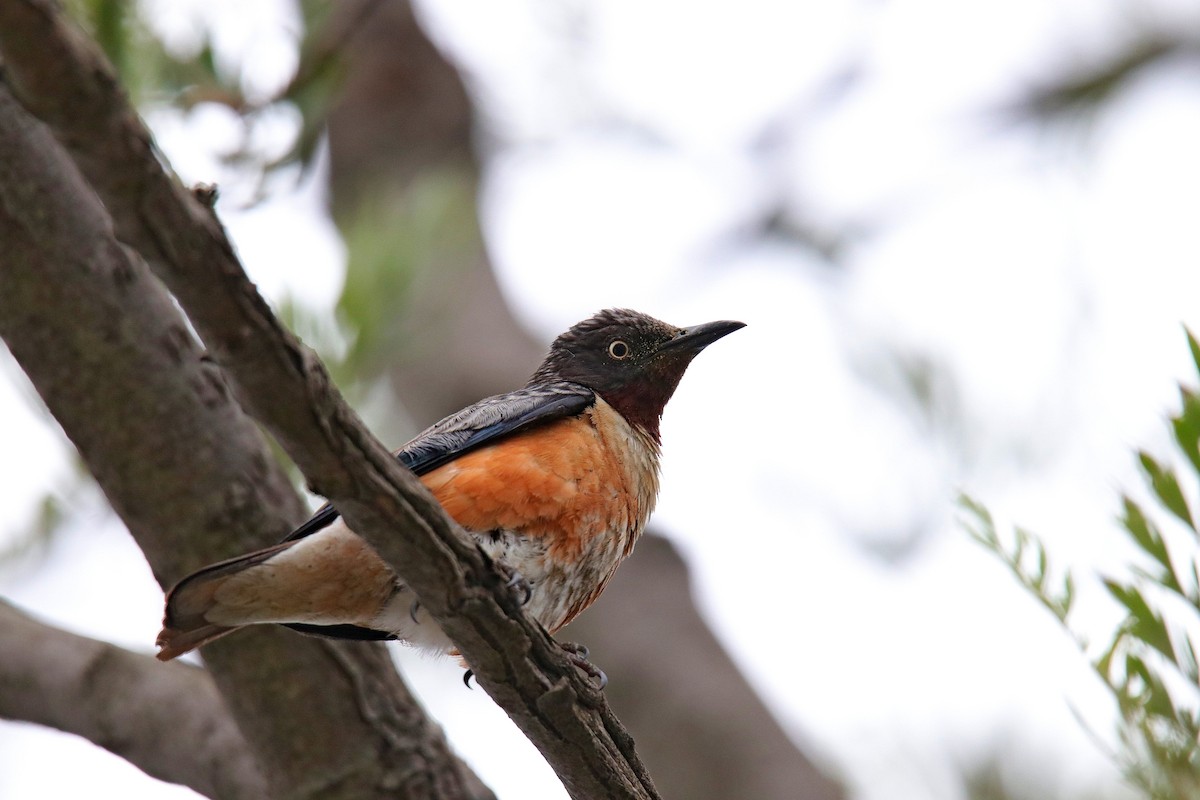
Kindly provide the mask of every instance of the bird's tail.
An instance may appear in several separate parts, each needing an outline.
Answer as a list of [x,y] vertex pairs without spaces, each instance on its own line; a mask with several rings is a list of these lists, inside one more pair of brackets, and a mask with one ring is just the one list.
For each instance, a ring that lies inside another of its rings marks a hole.
[[[231,578],[261,564],[268,559],[291,546],[295,542],[285,542],[278,545],[205,567],[181,580],[167,594],[163,627],[156,640],[156,644],[160,649],[156,656],[159,660],[168,661],[257,620],[249,619],[235,623],[223,611],[218,592]],[[220,619],[220,623],[212,621],[213,617]]]

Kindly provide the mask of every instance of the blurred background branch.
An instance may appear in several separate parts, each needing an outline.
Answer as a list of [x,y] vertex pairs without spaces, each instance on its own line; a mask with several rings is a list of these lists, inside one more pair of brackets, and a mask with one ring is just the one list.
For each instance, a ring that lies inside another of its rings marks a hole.
[[89,739],[159,779],[188,786],[204,796],[237,800],[263,797],[268,788],[257,764],[207,672],[181,663],[165,668],[150,655],[132,653],[104,642],[72,634],[41,623],[0,600],[0,648],[7,654],[0,662],[0,717],[48,726]]

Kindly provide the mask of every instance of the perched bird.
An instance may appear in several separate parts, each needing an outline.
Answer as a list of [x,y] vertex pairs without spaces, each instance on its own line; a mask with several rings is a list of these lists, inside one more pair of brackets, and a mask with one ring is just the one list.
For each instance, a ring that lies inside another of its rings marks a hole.
[[[706,346],[744,325],[726,320],[682,329],[630,310],[605,310],[571,328],[552,343],[548,355],[522,389],[484,399],[434,424],[395,454],[419,478],[472,541],[509,572],[521,576],[527,611],[552,634],[593,603],[638,539],[655,504],[659,485],[660,417],[689,363]],[[335,508],[328,504],[276,546],[205,567],[181,580],[167,595],[164,627],[157,640],[160,660],[169,660],[236,629],[252,624],[279,623],[306,632],[343,638],[398,639],[421,648],[449,653],[454,646],[431,618],[420,612],[413,594],[367,543],[345,525]]]

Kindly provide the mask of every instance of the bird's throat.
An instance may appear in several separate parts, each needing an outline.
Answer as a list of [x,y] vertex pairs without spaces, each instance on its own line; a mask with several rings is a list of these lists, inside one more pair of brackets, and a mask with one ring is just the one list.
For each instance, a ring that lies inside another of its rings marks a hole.
[[678,383],[678,377],[673,380],[638,381],[604,393],[603,397],[630,425],[642,431],[657,444],[661,444],[660,427],[661,417],[666,403],[673,393]]

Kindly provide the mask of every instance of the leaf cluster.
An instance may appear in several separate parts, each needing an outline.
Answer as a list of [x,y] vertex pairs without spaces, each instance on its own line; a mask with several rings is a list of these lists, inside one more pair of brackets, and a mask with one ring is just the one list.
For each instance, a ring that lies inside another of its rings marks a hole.
[[[344,43],[375,7],[367,3],[360,17],[336,36],[322,35],[324,21],[330,12],[329,3],[308,0],[298,3],[302,31],[298,32],[299,60],[294,77],[274,95],[261,98],[248,93],[238,70],[221,63],[210,31],[200,30],[195,46],[183,50],[169,46],[147,23],[139,4],[118,0],[68,0],[68,11],[92,36],[115,67],[136,105],[161,104],[187,111],[207,102],[228,108],[242,124],[240,144],[224,156],[226,161],[259,173],[260,200],[266,178],[285,167],[298,165],[305,171],[311,166],[325,126],[327,113],[342,76],[341,54]],[[265,153],[256,145],[255,126],[281,107],[294,111],[300,125],[290,146],[282,153]]]
[[[1103,586],[1126,615],[1092,666],[1114,698],[1120,715],[1120,760],[1128,778],[1151,797],[1190,800],[1200,799],[1200,676],[1194,632],[1200,629],[1200,530],[1184,485],[1200,490],[1200,394],[1181,385],[1181,409],[1169,419],[1175,444],[1184,457],[1178,468],[1143,451],[1137,457],[1152,499],[1144,505],[1127,495],[1122,498],[1121,528],[1143,562],[1131,568],[1127,576],[1103,576]],[[1031,594],[1054,615],[1085,651],[1087,642],[1070,623],[1076,583],[1069,571],[1059,580],[1052,579],[1046,549],[1037,536],[1018,527],[1010,543],[1001,538],[990,512],[980,503],[964,495],[960,502],[967,514],[964,525],[971,536],[1000,559]],[[1200,342],[1188,331],[1187,336],[1195,368],[1200,375]]]

